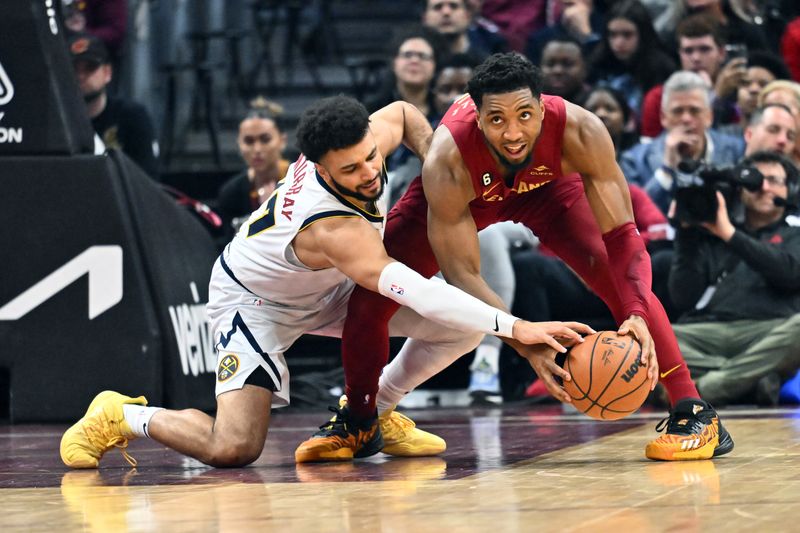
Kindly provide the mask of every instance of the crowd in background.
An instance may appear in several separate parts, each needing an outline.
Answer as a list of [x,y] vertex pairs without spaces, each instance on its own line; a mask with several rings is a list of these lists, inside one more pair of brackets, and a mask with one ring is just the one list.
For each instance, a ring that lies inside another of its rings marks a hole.
[[[718,404],[742,402],[776,405],[782,386],[784,398],[793,398],[790,380],[800,366],[800,349],[791,340],[800,330],[800,231],[795,214],[800,194],[796,167],[800,162],[800,7],[792,0],[429,0],[419,3],[420,26],[399,28],[387,42],[386,75],[381,86],[363,99],[370,112],[399,99],[415,105],[435,127],[453,100],[463,92],[473,68],[493,53],[514,51],[523,54],[541,68],[546,93],[557,95],[596,114],[608,129],[630,189],[637,226],[652,256],[654,289],[675,323],[678,339],[703,396]],[[65,26],[71,31],[68,44],[89,116],[104,146],[123,150],[155,180],[159,176],[157,135],[145,107],[114,93],[114,70],[121,60],[127,11],[125,0],[62,0]],[[570,269],[537,243],[536,236],[518,225],[503,223],[481,232],[482,273],[494,290],[528,320],[580,320],[605,329],[614,327],[608,310]],[[225,239],[231,237],[237,224],[270,195],[289,165],[287,134],[280,120],[281,108],[267,97],[252,100],[252,108],[239,125],[237,142],[244,164],[241,171],[222,185],[213,206],[223,218]],[[470,389],[476,401],[496,402],[518,394],[500,387],[501,342],[488,336],[473,359]],[[699,221],[676,218],[676,196],[699,175],[711,176],[715,170],[725,192],[712,219]],[[392,204],[398,200],[422,166],[409,150],[400,149],[386,161]],[[763,179],[751,188],[740,186],[736,169],[757,168]],[[544,395],[544,389],[530,376],[526,396]]]

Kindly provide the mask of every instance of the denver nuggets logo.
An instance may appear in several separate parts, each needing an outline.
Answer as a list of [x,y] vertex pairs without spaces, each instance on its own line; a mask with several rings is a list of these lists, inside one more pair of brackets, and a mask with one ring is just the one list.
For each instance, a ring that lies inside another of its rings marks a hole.
[[232,354],[228,354],[220,361],[217,373],[217,379],[219,382],[223,382],[231,378],[235,374],[239,367],[239,361],[238,357]]

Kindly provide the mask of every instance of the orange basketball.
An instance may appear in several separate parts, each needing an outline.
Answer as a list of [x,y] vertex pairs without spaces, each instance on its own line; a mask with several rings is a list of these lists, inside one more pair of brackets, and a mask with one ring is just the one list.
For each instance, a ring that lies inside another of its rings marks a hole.
[[563,383],[563,387],[573,400],[573,404],[579,411],[597,419],[612,420],[623,418],[637,410],[643,403],[649,392],[646,367],[640,364],[641,346],[632,336],[620,336],[614,331],[601,331],[585,337],[584,342],[570,349],[563,367],[571,375],[572,380]]

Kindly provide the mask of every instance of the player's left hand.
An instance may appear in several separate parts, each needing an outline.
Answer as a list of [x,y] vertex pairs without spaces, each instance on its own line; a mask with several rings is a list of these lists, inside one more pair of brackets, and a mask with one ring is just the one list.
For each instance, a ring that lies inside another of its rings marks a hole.
[[718,207],[716,215],[716,219],[714,223],[701,223],[701,226],[725,242],[728,242],[732,237],[735,231],[735,228],[730,220],[725,199],[721,192],[717,191],[716,192]]
[[559,384],[556,379],[558,376],[563,381],[567,381],[571,380],[571,375],[556,363],[556,354],[562,352],[547,344],[543,343],[535,344],[525,344],[515,339],[505,338],[505,342],[515,349],[519,355],[527,360],[547,389],[552,396],[558,400],[565,403],[571,403],[571,399],[568,393]]
[[642,352],[640,362],[647,367],[648,378],[650,381],[651,390],[654,390],[659,378],[659,369],[656,354],[655,345],[646,323],[642,317],[635,315],[631,315],[627,320],[622,323],[617,332],[620,335],[632,334],[640,344],[642,348]]

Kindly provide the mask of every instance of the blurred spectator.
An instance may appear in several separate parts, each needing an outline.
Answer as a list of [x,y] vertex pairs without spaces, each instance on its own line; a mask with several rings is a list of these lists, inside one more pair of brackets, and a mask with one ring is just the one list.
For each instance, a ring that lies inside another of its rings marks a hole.
[[653,21],[654,29],[661,40],[666,46],[668,50],[676,50],[670,46],[673,39],[678,25],[682,20],[691,14],[686,12],[686,9],[682,0],[643,0],[642,2],[647,8]]
[[437,45],[438,41],[434,32],[424,28],[418,28],[403,32],[393,39],[390,45],[391,55],[391,68],[383,86],[376,95],[366,100],[365,105],[369,111],[373,112],[397,100],[402,100],[412,104],[431,120],[436,118],[436,114],[431,85],[439,56]]
[[578,103],[583,107],[598,116],[607,128],[615,148],[618,162],[622,153],[629,148],[636,144],[638,140],[635,132],[628,129],[630,125],[631,112],[622,94],[613,88],[601,86],[591,89],[585,96],[583,101]]
[[794,80],[800,82],[800,16],[788,24],[782,37],[781,44],[781,53],[791,73]]
[[770,151],[780,153],[788,157],[793,153],[797,140],[797,126],[790,109],[782,104],[767,104],[756,109],[751,115],[749,123],[744,132],[744,138],[746,143],[745,156],[760,151]]
[[119,149],[134,161],[152,178],[158,179],[158,143],[150,115],[142,105],[109,95],[106,89],[113,76],[113,68],[109,61],[107,49],[99,38],[88,34],[77,34],[70,37],[68,44],[80,90],[86,104],[89,117],[96,132],[107,148]]
[[554,11],[553,5],[560,0],[484,0],[481,13],[497,25],[506,38],[510,49],[521,53],[525,51],[525,46],[529,35],[539,30],[548,24],[547,15]]
[[666,214],[672,196],[679,163],[684,160],[702,161],[715,166],[735,164],[744,152],[744,140],[740,137],[727,136],[711,129],[712,117],[710,102],[710,87],[702,77],[693,72],[679,71],[672,75],[666,82],[662,99],[662,121],[665,131],[651,142],[638,144],[621,155],[621,167],[627,180],[643,187],[662,211]]
[[742,45],[749,50],[766,50],[770,48],[761,27],[736,15],[730,7],[726,0],[676,0],[672,5],[669,15],[664,15],[669,21],[663,27],[663,33],[659,33],[665,38],[668,49],[674,49],[672,38],[674,34],[673,30],[685,17],[701,13],[712,17],[720,26],[723,38],[728,44]]
[[593,0],[556,0],[555,7],[561,8],[561,14],[557,22],[539,31],[535,31],[530,35],[525,50],[526,56],[536,65],[540,64],[542,52],[546,43],[557,37],[573,37],[582,45],[585,58],[589,56],[592,51],[600,42],[604,24],[604,19],[596,9]]
[[242,221],[242,217],[247,217],[269,198],[278,183],[285,176],[290,162],[283,158],[282,153],[286,146],[286,134],[279,128],[275,117],[282,112],[282,107],[259,97],[251,102],[249,111],[239,125],[237,141],[239,151],[246,165],[244,170],[227,181],[220,187],[215,204],[217,213],[222,217],[225,230],[224,241],[228,242]]
[[620,90],[625,96],[629,106],[637,116],[637,122],[640,115],[642,99],[645,93],[656,85],[661,83],[677,68],[671,57],[663,50],[663,46],[655,33],[648,13],[638,0],[623,0],[612,7],[606,18],[605,34],[601,42],[589,57],[590,73],[589,80],[590,84],[604,84]]
[[[445,49],[436,51],[443,55],[447,53],[465,53],[474,57],[477,61],[481,61],[493,53],[493,48],[496,44],[483,32],[476,29],[469,31],[472,23],[472,14],[468,8],[466,0],[427,0],[422,17],[422,22],[424,26],[438,33],[444,41]],[[495,36],[503,39],[498,32]]]
[[[738,86],[744,60],[729,63],[724,73],[719,72],[726,59],[725,44],[716,22],[706,15],[698,14],[682,20],[676,31],[681,69],[698,73],[714,87],[714,95],[734,92]],[[661,102],[664,85],[658,84],[644,95],[641,111],[641,135],[645,137],[654,137],[660,134],[663,129],[660,118]]]
[[589,87],[585,82],[587,75],[587,68],[580,44],[575,39],[568,37],[557,37],[547,43],[542,54],[541,67],[543,78],[543,92],[559,96],[573,103],[577,102],[583,98]]
[[715,124],[720,130],[733,135],[740,135],[757,105],[758,96],[762,89],[774,80],[787,78],[791,75],[779,55],[763,51],[753,51],[748,54],[744,68],[740,69],[741,74],[737,90],[731,96],[717,98],[714,108]]
[[[381,90],[371,98],[366,100],[365,106],[371,113],[397,100],[405,101],[413,105],[423,113],[434,126],[440,117],[435,101],[432,83],[442,49],[440,36],[429,28],[420,27],[403,32],[390,42],[391,68]],[[384,161],[388,171],[390,202],[398,200],[411,180],[421,172],[421,162],[410,149],[402,145]]]
[[780,49],[780,41],[788,23],[796,14],[800,13],[796,0],[726,0],[731,12],[748,24],[759,28],[767,43],[767,49],[773,53],[778,53]]
[[64,26],[72,33],[87,33],[101,39],[109,51],[111,58],[117,61],[122,55],[127,32],[127,17],[128,11],[127,0],[61,0],[63,7]]
[[470,24],[467,31],[467,37],[471,46],[478,50],[486,50],[489,54],[498,53],[502,53],[508,51],[508,42],[498,26],[491,20],[482,15],[483,0],[466,0],[466,4],[470,17]]
[[477,64],[473,58],[465,54],[455,54],[450,56],[440,65],[433,85],[433,89],[436,114],[440,117],[444,115],[447,110],[457,97],[465,93],[466,85],[471,77],[473,71]]
[[713,221],[678,228],[669,285],[675,304],[687,311],[673,328],[682,352],[702,397],[717,405],[748,401],[754,396],[760,405],[776,405],[781,381],[793,375],[800,365],[800,347],[796,339],[800,326],[800,229],[786,224],[787,205],[796,205],[799,187],[797,169],[783,156],[770,152],[756,152],[741,162],[756,168],[763,176],[763,183],[758,191],[741,190],[740,198],[745,217],[742,222],[731,222],[726,201],[721,193],[717,193],[718,207]]
[[[465,92],[466,85],[477,63],[473,57],[466,54],[454,54],[446,58],[439,66],[432,88],[434,111],[430,118],[434,127],[456,98]],[[413,179],[421,174],[421,161],[409,153],[401,159],[390,157],[390,161],[387,165],[388,170],[388,181],[389,207],[393,206],[402,196]],[[398,151],[403,151],[406,147],[401,147]]]
[[[761,106],[772,103],[777,103],[782,104],[789,108],[793,113],[798,131],[800,131],[800,83],[787,80],[776,80],[764,87],[758,97],[757,105]],[[792,154],[792,159],[796,165],[800,165],[800,143],[796,143],[795,148]]]

